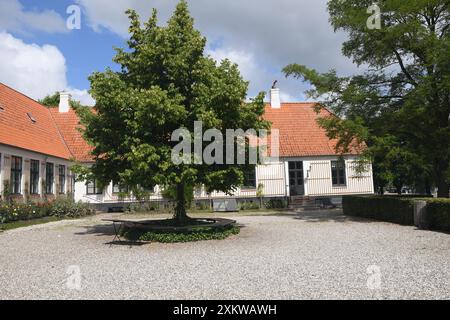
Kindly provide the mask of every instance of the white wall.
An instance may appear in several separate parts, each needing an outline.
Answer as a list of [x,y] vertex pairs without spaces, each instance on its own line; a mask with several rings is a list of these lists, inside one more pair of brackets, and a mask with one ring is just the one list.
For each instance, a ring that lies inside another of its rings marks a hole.
[[331,161],[339,159],[336,157],[324,157],[319,159],[310,159],[304,161],[305,190],[305,194],[311,196],[327,196],[338,195],[361,194],[370,194],[374,193],[372,166],[368,166],[366,171],[362,173],[356,173],[356,157],[345,157],[346,177],[346,186],[333,186],[332,182],[331,165]]
[[21,194],[25,195],[25,185],[30,183],[30,160],[39,160],[40,164],[39,189],[39,193],[41,196],[44,192],[42,186],[42,182],[45,178],[45,165],[48,161],[54,164],[54,178],[53,191],[56,196],[59,192],[56,188],[58,183],[59,175],[58,166],[62,165],[66,166],[65,193],[70,189],[70,182],[71,176],[69,168],[71,164],[71,162],[67,160],[49,156],[42,154],[5,145],[0,144],[1,161],[0,178],[0,194],[3,194],[4,184],[4,180],[10,180],[10,174],[11,156],[22,157],[22,169],[21,190]]
[[[256,186],[263,184],[263,195],[266,197],[280,197],[289,196],[289,192],[288,165],[289,161],[303,161],[305,188],[305,196],[333,196],[353,194],[369,194],[374,193],[372,170],[371,166],[368,167],[366,172],[359,176],[355,170],[355,165],[356,157],[345,157],[346,169],[346,186],[333,187],[331,175],[331,161],[338,160],[338,156],[331,157],[310,157],[288,158],[282,159],[281,161],[268,163],[264,165],[260,165],[256,167]],[[87,195],[86,182],[76,182],[75,187],[75,200],[80,201],[94,203],[114,203],[119,201],[118,196],[112,192],[113,187],[111,182],[104,190],[102,194],[98,195]],[[222,198],[230,196],[222,192],[214,192],[209,196],[203,188],[195,191],[195,199]],[[232,194],[233,197],[238,197],[249,198],[257,196],[257,188],[239,189]],[[149,200],[160,200],[162,198],[158,185]],[[131,201],[135,199],[131,198],[125,201]]]

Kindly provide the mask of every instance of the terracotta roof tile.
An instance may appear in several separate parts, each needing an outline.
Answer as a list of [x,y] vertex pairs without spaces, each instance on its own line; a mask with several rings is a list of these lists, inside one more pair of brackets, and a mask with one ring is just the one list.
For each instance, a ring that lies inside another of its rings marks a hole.
[[[271,108],[270,104],[266,105],[264,118],[272,123],[272,129],[279,129],[279,135],[280,139],[279,146],[279,153],[280,157],[318,156],[337,155],[335,150],[336,140],[330,140],[327,136],[325,130],[318,126],[317,118],[332,114],[326,110],[322,110],[318,115],[314,108],[317,103],[283,103],[280,109]],[[359,154],[354,149],[351,154]]]
[[[1,83],[0,84],[0,103],[3,107],[0,111],[0,144],[8,145],[37,152],[51,156],[67,159],[71,158],[71,154],[64,142],[50,114],[49,109],[28,97]],[[28,113],[37,121],[33,122],[28,115]]]
[[91,156],[91,152],[93,149],[84,139],[81,133],[78,129],[81,127],[79,118],[73,109],[71,109],[66,113],[60,113],[58,108],[49,108],[50,112],[66,144],[71,152],[73,156],[77,161],[84,162],[89,162],[93,161],[93,157]]
[[[78,129],[80,125],[78,117],[72,108],[68,113],[59,113],[58,108],[47,108],[22,94],[0,83],[0,104],[3,108],[0,112],[0,143],[34,151],[62,158],[69,159],[73,157],[77,160],[83,162],[90,162],[94,160],[91,154],[92,148],[83,138]],[[315,103],[283,103],[280,109],[273,109],[270,105],[266,106],[264,118],[272,123],[272,128],[280,130],[280,157],[323,156],[336,155],[335,146],[337,141],[328,139],[324,129],[320,128],[316,118],[332,114],[323,109],[319,115],[314,110]],[[29,112],[36,120],[36,124],[31,121],[27,114]],[[351,154],[359,154],[354,149]]]

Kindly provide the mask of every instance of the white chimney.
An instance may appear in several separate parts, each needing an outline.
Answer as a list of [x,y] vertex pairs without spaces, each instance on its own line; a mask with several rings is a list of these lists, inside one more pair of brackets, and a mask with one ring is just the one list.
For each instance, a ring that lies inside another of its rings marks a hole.
[[70,94],[66,92],[60,92],[59,113],[65,113],[69,112],[70,106]]
[[271,107],[275,109],[280,109],[281,107],[280,93],[280,89],[278,88],[272,88],[270,92],[270,97]]

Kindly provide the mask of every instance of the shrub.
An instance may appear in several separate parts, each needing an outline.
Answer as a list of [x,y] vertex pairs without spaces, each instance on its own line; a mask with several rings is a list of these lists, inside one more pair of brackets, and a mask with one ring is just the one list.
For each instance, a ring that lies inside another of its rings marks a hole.
[[260,205],[256,202],[250,201],[239,202],[239,209],[243,211],[248,210],[258,210],[260,209]]
[[0,219],[2,223],[10,222],[12,221],[27,220],[44,217],[49,215],[48,207],[43,205],[29,204],[12,203],[4,202],[0,202]]
[[76,203],[68,199],[58,199],[52,202],[32,203],[23,204],[19,203],[0,202],[0,223],[4,223],[23,220],[28,220],[51,216],[59,217],[61,218],[68,217],[72,218],[85,216],[94,214],[95,210],[91,209],[89,205],[80,202]]
[[284,199],[272,199],[270,200],[265,202],[264,205],[266,209],[284,209],[288,207],[288,202]]
[[240,227],[233,226],[222,230],[210,229],[201,229],[193,231],[187,232],[144,232],[136,230],[132,230],[126,231],[122,234],[126,239],[134,241],[144,241],[153,242],[168,243],[191,242],[195,241],[216,240],[222,240],[227,238],[232,235],[236,235],[240,233]]
[[343,209],[345,215],[367,218],[384,221],[396,223],[404,225],[414,225],[414,212],[413,199],[409,198],[377,196],[345,196],[343,199]]
[[156,202],[144,202],[140,203],[134,203],[127,206],[125,211],[129,211],[131,213],[143,213],[155,211],[159,211],[166,208],[161,208],[161,207],[160,203]]
[[88,216],[94,214],[96,210],[91,209],[90,205],[85,203],[79,202],[75,202],[69,199],[60,198],[62,199],[57,199],[52,203],[50,211],[51,216],[63,217],[67,217],[74,218]]
[[426,212],[426,217],[429,228],[433,230],[450,231],[450,199],[426,199],[427,203]]

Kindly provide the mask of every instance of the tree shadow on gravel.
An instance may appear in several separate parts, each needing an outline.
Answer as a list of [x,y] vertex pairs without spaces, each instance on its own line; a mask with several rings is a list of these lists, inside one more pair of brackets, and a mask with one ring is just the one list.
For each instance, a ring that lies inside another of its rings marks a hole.
[[110,236],[112,240],[104,243],[106,245],[131,246],[141,246],[147,244],[146,242],[129,241],[125,239],[121,238],[120,239],[116,238],[116,232],[114,228],[113,224],[97,224],[99,225],[81,226],[81,228],[85,228],[85,231],[80,232],[76,232],[75,235],[82,236],[90,235],[101,236]]
[[378,221],[363,218],[347,216],[342,213],[342,211],[325,211],[319,210],[321,211],[311,211],[297,212],[293,219],[304,221],[309,223],[328,222],[338,222],[343,223],[349,222],[370,223]]

